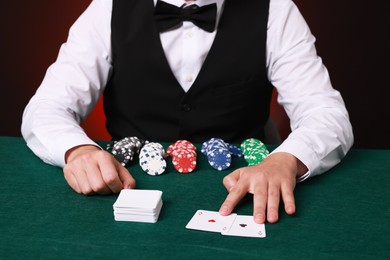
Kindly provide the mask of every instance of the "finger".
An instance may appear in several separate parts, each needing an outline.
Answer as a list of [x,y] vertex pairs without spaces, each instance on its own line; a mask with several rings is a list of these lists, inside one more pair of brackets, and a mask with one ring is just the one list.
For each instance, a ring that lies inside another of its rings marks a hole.
[[94,194],[94,192],[88,180],[86,172],[82,170],[79,171],[75,172],[74,171],[73,175],[75,178],[80,189],[80,193],[86,195],[90,195]]
[[119,173],[115,164],[116,163],[111,160],[106,160],[108,161],[103,161],[99,164],[100,170],[102,174],[102,177],[105,183],[113,193],[119,193],[122,188],[122,182],[120,178],[119,177]]
[[119,174],[119,178],[121,179],[122,183],[122,188],[125,189],[130,189],[135,188],[136,184],[136,183],[135,179],[131,176],[130,172],[124,167],[122,167],[121,164],[118,170]]
[[227,191],[231,192],[230,191],[235,184],[237,183],[240,178],[240,169],[238,169],[229,174],[223,178],[223,184],[227,190]]
[[107,184],[105,182],[102,176],[101,170],[95,165],[93,164],[89,164],[88,166],[87,164],[86,176],[87,174],[88,181],[94,193],[102,194],[102,195],[111,193],[111,191]]
[[273,223],[277,222],[278,220],[278,215],[280,199],[280,187],[275,185],[269,185],[268,189],[268,193],[267,212],[267,218],[268,222]]
[[266,218],[266,208],[267,204],[268,190],[267,183],[262,183],[263,185],[256,187],[256,189],[254,193],[253,202],[254,210],[253,208],[254,221],[259,224],[261,224],[265,222]]
[[64,177],[67,182],[69,185],[75,192],[80,193],[81,193],[81,189],[79,187],[76,179],[72,172],[66,167],[65,166],[63,171],[64,173]]
[[282,198],[284,203],[285,211],[286,213],[290,215],[294,214],[296,210],[294,194],[293,191],[294,187],[293,187],[290,185],[282,185]]
[[227,197],[221,206],[220,210],[219,211],[220,214],[225,216],[230,214],[238,203],[247,193],[248,189],[248,185],[242,181],[240,180],[236,185],[232,187]]

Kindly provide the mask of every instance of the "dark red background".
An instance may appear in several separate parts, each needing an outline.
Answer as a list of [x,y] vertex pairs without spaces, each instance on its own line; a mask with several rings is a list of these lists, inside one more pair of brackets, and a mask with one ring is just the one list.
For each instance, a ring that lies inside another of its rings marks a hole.
[[[351,117],[355,136],[355,148],[390,148],[390,139],[388,135],[390,131],[389,86],[389,60],[390,32],[389,9],[383,0],[364,1],[360,0],[295,0],[317,39],[317,50],[329,70],[334,87],[342,93]],[[3,2],[0,20],[0,48],[2,52],[0,64],[0,135],[20,136],[20,126],[23,109],[41,82],[47,68],[56,58],[60,46],[66,39],[69,27],[89,4],[91,0],[20,0]],[[104,130],[104,119],[101,107],[97,108],[83,125],[92,137],[98,139],[110,138]],[[288,124],[284,114],[274,102],[272,113],[284,138],[289,133]]]

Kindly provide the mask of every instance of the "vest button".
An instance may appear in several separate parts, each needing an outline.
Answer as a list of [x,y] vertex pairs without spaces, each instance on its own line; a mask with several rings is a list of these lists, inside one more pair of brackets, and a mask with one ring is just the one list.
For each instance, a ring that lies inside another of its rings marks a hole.
[[183,104],[182,106],[182,110],[185,112],[187,112],[191,111],[191,105],[187,104]]

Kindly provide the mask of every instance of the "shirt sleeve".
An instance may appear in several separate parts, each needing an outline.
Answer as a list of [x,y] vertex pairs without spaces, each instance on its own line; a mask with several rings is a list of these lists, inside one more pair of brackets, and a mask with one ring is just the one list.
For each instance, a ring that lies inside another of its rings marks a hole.
[[278,103],[282,105],[290,119],[291,133],[286,140],[272,152],[286,152],[294,155],[306,165],[309,171],[297,181],[301,181],[312,176],[324,173],[339,162],[346,154],[353,144],[353,138],[352,127],[349,120],[349,116],[340,93],[332,87],[328,72],[321,59],[316,53],[315,44],[315,39],[295,4],[290,0],[271,0],[268,28],[267,49],[267,59],[268,75],[271,82],[276,88],[278,92]]
[[110,26],[111,18],[111,0],[94,0],[86,10],[73,25],[70,30],[67,41],[61,47],[56,61],[48,69],[42,83],[26,107],[23,114],[22,127],[22,134],[31,150],[45,162],[62,167],[66,164],[64,156],[67,150],[78,145],[88,144],[97,145],[85,133],[79,124],[93,109],[103,91],[112,71],[111,58]]

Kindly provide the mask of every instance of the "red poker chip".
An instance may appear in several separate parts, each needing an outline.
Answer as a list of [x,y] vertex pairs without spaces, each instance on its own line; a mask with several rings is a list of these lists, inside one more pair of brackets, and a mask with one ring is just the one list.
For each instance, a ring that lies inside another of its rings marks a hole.
[[189,173],[193,171],[196,167],[196,158],[197,160],[196,148],[192,143],[186,140],[179,140],[172,144],[168,147],[167,152],[171,157],[172,155],[172,162],[176,170],[180,172],[181,173]]
[[184,157],[176,157],[176,156],[172,158],[172,162],[175,168],[178,172],[183,173],[183,174],[192,172],[196,167],[196,159],[198,158],[192,156],[190,157],[182,156]]
[[177,144],[176,142],[176,147],[179,148],[191,150],[196,150],[196,148],[191,142],[184,140],[179,141]]
[[196,152],[192,150],[187,150],[181,149],[183,150],[175,150],[171,152],[171,155],[172,157],[177,156],[182,157],[180,156],[185,156],[189,157],[190,156],[195,156],[196,158]]
[[168,152],[168,153],[173,151],[176,150],[194,150],[195,152],[196,148],[191,142],[190,142],[186,140],[179,140],[173,144],[170,145],[167,150]]

